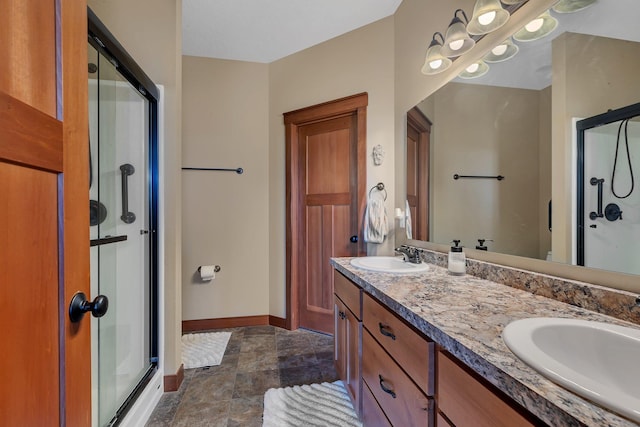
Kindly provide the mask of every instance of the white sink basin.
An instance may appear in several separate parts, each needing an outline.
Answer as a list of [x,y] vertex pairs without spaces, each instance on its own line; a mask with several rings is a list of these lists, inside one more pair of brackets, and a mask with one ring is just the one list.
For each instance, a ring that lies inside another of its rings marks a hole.
[[502,334],[504,342],[515,355],[547,378],[577,394],[635,421],[640,423],[640,330],[598,322],[573,319],[551,318],[530,318],[515,321],[507,325]]
[[353,258],[350,263],[355,267],[371,271],[391,273],[418,273],[428,271],[430,267],[425,263],[415,264],[404,261],[401,257],[383,256],[370,256],[368,257],[361,257]]

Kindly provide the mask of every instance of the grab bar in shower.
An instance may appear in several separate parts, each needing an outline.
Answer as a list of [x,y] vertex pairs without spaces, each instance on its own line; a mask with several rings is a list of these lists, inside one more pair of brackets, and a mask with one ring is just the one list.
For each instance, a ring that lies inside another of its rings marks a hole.
[[208,168],[188,167],[183,167],[182,170],[186,170],[207,171],[225,171],[236,172],[237,174],[241,174],[244,172],[243,168],[239,167],[240,168]]
[[590,183],[593,187],[597,185],[597,212],[594,211],[590,212],[589,217],[591,220],[595,220],[604,216],[603,211],[603,187],[604,179],[599,179],[595,177],[590,178]]
[[135,169],[133,165],[127,163],[120,166],[120,168],[122,175],[122,211],[121,220],[127,224],[131,224],[135,221],[136,217],[134,213],[129,211],[128,206],[128,177],[135,173]]

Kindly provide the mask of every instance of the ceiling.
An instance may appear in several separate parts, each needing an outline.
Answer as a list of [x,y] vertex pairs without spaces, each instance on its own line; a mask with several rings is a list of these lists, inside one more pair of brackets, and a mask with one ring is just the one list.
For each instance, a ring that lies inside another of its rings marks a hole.
[[186,55],[265,63],[269,63],[381,19],[394,14],[402,0],[201,0],[182,0],[183,26],[183,54]]

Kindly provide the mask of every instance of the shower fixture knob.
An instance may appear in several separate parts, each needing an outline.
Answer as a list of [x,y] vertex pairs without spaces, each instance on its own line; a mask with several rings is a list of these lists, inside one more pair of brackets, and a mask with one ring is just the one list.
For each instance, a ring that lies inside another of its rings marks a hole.
[[109,302],[107,297],[103,295],[99,295],[91,302],[87,301],[86,296],[83,292],[77,292],[72,299],[69,308],[69,317],[71,322],[74,323],[79,322],[83,317],[86,312],[91,312],[92,315],[97,318],[104,316],[108,309]]

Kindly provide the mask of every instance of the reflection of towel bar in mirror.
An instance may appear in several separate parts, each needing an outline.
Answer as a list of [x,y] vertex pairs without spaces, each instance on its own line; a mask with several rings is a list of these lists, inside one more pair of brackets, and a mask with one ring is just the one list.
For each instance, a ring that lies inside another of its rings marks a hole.
[[375,185],[370,189],[369,193],[369,197],[371,197],[371,192],[375,189],[377,189],[379,191],[384,191],[384,199],[386,202],[387,196],[387,191],[386,191],[384,183],[380,182],[379,183]]
[[236,174],[241,174],[244,172],[243,168],[213,168],[207,168],[187,167],[183,167],[182,170],[186,170],[207,171],[230,171],[238,173]]
[[468,175],[464,175],[454,174],[453,177],[454,180],[457,180],[461,178],[466,178],[487,179],[496,179],[500,181],[504,179],[504,176],[500,175],[494,176],[488,176]]

